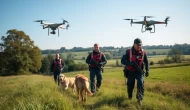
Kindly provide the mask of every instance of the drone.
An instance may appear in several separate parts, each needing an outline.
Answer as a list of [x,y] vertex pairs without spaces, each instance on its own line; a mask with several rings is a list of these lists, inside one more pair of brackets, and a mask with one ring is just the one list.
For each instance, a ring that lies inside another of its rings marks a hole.
[[[50,34],[56,34],[55,30],[58,29],[58,38],[59,36],[59,29],[68,29],[69,25],[68,22],[69,24],[69,22],[63,19],[63,23],[51,23],[43,22],[46,20],[36,20],[33,22],[41,22],[39,23],[43,25],[40,26],[43,26],[43,30],[44,29],[48,28],[48,36],[49,36],[49,29],[53,30],[52,31],[51,33],[50,31]],[[66,25],[65,27],[63,26]]]
[[[134,22],[132,21],[137,19],[123,19],[126,20],[130,20],[131,22],[130,23],[132,27],[132,24],[142,24],[142,28],[141,31],[142,33],[146,31],[150,31],[150,33],[155,33],[155,28],[155,24],[166,24],[166,26],[167,26],[169,19],[169,17],[165,17],[167,18],[163,21],[165,22],[161,21],[147,20],[147,18],[151,18],[154,16],[142,16],[144,17],[144,21],[138,21]],[[153,27],[154,29],[152,29]]]

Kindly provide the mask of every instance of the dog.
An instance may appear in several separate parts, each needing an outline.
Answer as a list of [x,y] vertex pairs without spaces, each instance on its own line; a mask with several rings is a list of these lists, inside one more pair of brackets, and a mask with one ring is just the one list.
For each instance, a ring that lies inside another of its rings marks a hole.
[[91,96],[95,95],[89,90],[89,82],[87,77],[83,75],[79,74],[77,74],[75,78],[75,82],[78,96],[78,99],[79,101],[81,96],[82,102],[84,102],[85,103],[87,98],[87,94]]
[[59,77],[60,82],[62,86],[64,89],[65,90],[67,90],[69,86],[70,87],[72,88],[72,92],[75,93],[76,86],[75,85],[75,78],[73,77],[67,77],[63,74],[60,74]]

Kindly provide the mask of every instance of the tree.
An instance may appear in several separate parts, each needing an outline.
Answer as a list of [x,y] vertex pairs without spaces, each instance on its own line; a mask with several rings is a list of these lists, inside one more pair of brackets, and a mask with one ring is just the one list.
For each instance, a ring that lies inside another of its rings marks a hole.
[[150,61],[150,65],[154,65],[154,62],[152,61]]
[[43,58],[42,61],[42,65],[40,69],[40,72],[45,73],[49,73],[50,71],[50,67],[52,63],[52,62],[54,59],[53,55],[48,54],[48,55]]
[[112,59],[112,56],[109,52],[105,52],[104,54],[105,56],[108,60],[111,59]]
[[119,62],[120,61],[116,60],[116,66],[119,66]]
[[[41,66],[41,51],[38,47],[34,45],[34,41],[31,40],[29,36],[24,33],[23,31],[19,31],[15,29],[11,30],[8,30],[7,32],[7,36],[2,36],[1,39],[3,42],[0,44],[3,45],[5,49],[4,50],[5,57],[4,58],[4,64],[5,64],[3,68],[4,75],[10,75],[25,74],[31,72],[31,73],[38,72]],[[0,70],[1,73],[3,71],[1,70]]]
[[181,51],[180,50],[176,48],[172,48],[168,53],[168,54],[167,58],[171,58],[171,60],[172,60],[176,63],[178,63],[182,61],[184,57]]
[[40,72],[45,73],[49,73],[50,71],[50,63],[48,59],[48,57],[44,57],[42,60],[42,65],[40,71]]
[[156,52],[154,51],[153,50],[152,55],[156,55]]
[[67,59],[74,60],[74,54],[73,54],[69,52],[67,55]]
[[65,47],[61,47],[60,50],[61,54],[62,53],[66,51],[66,48]]

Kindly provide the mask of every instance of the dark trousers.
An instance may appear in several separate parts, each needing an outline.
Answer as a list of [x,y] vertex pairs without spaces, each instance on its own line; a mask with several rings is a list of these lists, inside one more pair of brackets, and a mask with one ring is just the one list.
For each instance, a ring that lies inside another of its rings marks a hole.
[[58,86],[60,82],[59,79],[60,72],[55,71],[53,72],[54,76],[54,79],[55,83],[58,83]]
[[[95,86],[98,88],[100,88],[102,79],[102,71],[98,69],[90,69],[90,79],[91,83],[90,84],[91,88],[91,92],[94,93],[95,93],[96,89],[95,91]],[[95,76],[97,80],[96,84],[95,82]]]
[[129,71],[128,77],[127,84],[128,97],[131,98],[132,98],[132,95],[135,83],[135,78],[137,81],[137,91],[136,98],[142,100],[144,95],[144,78],[142,74],[140,72],[136,71]]

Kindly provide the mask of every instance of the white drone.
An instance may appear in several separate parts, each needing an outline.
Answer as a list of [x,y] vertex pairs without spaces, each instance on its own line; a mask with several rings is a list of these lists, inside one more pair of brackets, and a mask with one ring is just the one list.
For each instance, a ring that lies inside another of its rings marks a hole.
[[[48,36],[49,36],[49,30],[51,27],[52,32],[50,32],[52,34],[56,34],[55,30],[58,29],[58,37],[59,35],[59,28],[64,29],[68,29],[69,26],[68,21],[67,21],[63,19],[63,23],[52,23],[42,22],[46,20],[37,20],[33,22],[40,22],[42,24],[43,28],[43,29],[48,28]],[[65,27],[63,26],[66,25]]]

